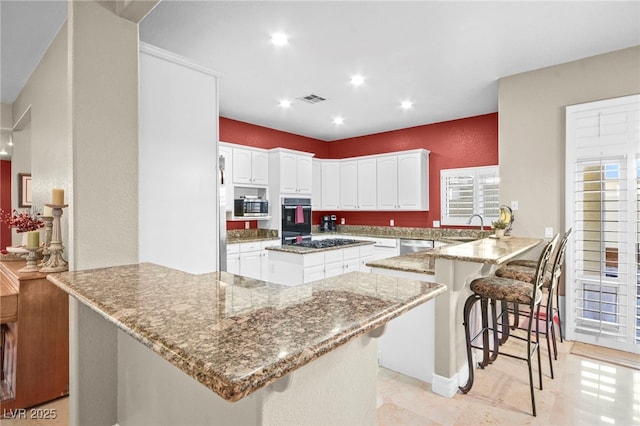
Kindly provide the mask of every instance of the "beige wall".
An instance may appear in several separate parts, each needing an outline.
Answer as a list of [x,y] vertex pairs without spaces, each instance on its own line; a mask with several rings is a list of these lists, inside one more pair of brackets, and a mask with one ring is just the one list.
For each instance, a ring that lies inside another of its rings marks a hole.
[[519,202],[519,210],[515,213],[514,234],[523,236],[544,237],[544,227],[553,227],[554,232],[564,231],[565,157],[565,106],[633,94],[640,93],[640,45],[572,62],[507,77],[499,80],[499,157],[501,184],[501,202],[508,205],[514,200]]
[[[50,201],[52,187],[68,188],[70,180],[70,158],[67,146],[68,135],[67,92],[67,28],[66,23],[55,37],[42,59],[18,97],[13,104],[13,121],[20,124],[20,128],[25,129],[14,134],[15,149],[12,161],[14,165],[21,164],[23,168],[30,170],[32,175],[32,198],[35,205],[42,211],[43,204]],[[62,217],[64,246],[67,246],[67,217]],[[15,167],[14,174],[22,171]]]

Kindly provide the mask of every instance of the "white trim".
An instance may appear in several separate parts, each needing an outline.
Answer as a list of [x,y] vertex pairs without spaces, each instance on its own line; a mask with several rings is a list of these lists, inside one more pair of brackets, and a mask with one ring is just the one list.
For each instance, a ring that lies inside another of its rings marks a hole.
[[[459,386],[465,385],[469,376],[467,363],[455,374],[450,378],[444,377],[434,373],[431,389],[432,387],[432,392],[447,398],[451,398],[457,394],[459,390]],[[474,356],[474,365],[476,365],[475,360]]]
[[187,58],[144,42],[139,42],[139,51],[141,52],[173,63],[199,72],[219,78],[223,76],[222,74],[209,69]]

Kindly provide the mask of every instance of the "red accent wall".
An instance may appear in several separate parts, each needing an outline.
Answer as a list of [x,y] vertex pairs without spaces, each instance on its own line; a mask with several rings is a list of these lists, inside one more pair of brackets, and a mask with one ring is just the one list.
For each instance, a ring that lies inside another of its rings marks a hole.
[[[11,212],[11,178],[12,174],[11,169],[11,162],[6,160],[0,160],[0,209],[7,212]],[[11,246],[12,242],[11,233],[11,229],[6,224],[2,223],[0,225],[0,250],[4,250],[7,246]]]
[[[440,169],[493,165],[498,165],[498,112],[484,115],[420,126],[337,141],[329,143],[329,158],[342,158],[422,148],[429,150],[429,212],[338,212],[338,220],[345,217],[346,224],[359,225],[388,226],[390,218],[395,221],[395,226],[410,227],[433,227],[433,220],[440,220]],[[320,212],[317,221],[314,217],[314,223],[319,222]]]
[[219,133],[220,141],[242,145],[266,149],[278,148],[279,147],[314,153],[316,158],[328,158],[328,143],[324,141],[281,131],[248,123],[221,117],[219,119]]
[[[318,140],[225,118],[220,117],[220,141],[268,149],[277,147],[281,147],[316,153],[316,158],[327,158],[336,159],[422,148],[430,150],[429,165],[429,196],[430,210],[426,212],[357,212],[353,211],[335,212],[339,222],[341,217],[345,219],[346,224],[357,225],[388,226],[390,218],[394,220],[395,226],[406,227],[432,227],[433,221],[440,219],[440,169],[493,165],[498,164],[498,112],[483,115],[375,134],[329,142]],[[244,222],[227,222],[228,229],[244,229]],[[320,224],[320,217],[328,212],[314,211],[312,220],[314,224]],[[252,221],[251,227],[255,227],[256,222]]]

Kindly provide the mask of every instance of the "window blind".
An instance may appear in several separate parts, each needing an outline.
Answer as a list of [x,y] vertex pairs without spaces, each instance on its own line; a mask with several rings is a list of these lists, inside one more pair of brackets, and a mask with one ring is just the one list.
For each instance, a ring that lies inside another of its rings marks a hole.
[[492,220],[496,220],[499,215],[499,171],[497,166],[489,166],[487,167],[479,167],[455,169],[445,169],[441,171],[441,224],[446,225],[466,225],[470,215],[479,214],[484,218],[484,222],[487,226]]

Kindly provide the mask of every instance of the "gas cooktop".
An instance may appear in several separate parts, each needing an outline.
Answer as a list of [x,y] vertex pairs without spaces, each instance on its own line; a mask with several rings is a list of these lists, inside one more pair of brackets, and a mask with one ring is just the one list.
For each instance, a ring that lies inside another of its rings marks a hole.
[[309,241],[305,241],[291,244],[291,245],[300,247],[317,248],[324,248],[340,246],[361,243],[361,240],[348,239],[340,238],[332,238],[328,239],[316,240]]

